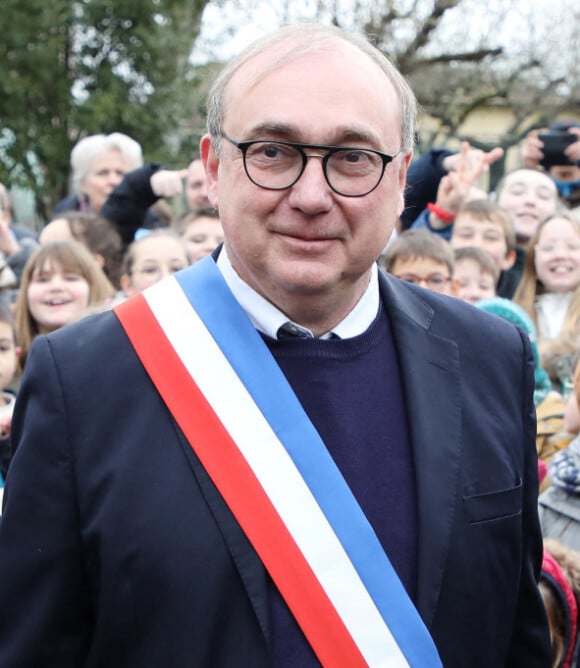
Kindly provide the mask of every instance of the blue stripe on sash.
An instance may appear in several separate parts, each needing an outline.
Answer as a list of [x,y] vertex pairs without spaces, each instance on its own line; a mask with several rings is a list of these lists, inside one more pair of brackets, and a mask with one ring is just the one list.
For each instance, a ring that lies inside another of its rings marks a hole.
[[213,259],[209,257],[174,275],[190,303],[199,315],[284,446],[309,487],[345,549],[390,630],[411,666],[434,668],[442,665],[433,641],[354,496],[270,352],[227,286]]

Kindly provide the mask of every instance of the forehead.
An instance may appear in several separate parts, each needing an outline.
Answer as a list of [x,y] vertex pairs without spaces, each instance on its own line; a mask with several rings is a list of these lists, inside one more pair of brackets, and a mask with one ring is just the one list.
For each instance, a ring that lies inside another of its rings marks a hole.
[[544,238],[548,236],[563,235],[569,235],[571,234],[580,235],[580,231],[579,227],[574,225],[570,220],[562,217],[554,217],[544,224],[539,234],[539,238]]
[[32,275],[45,274],[49,274],[61,272],[64,270],[62,263],[57,259],[53,257],[45,257],[43,260],[37,263],[33,270]]
[[13,329],[11,325],[7,322],[0,320],[0,339],[8,339],[13,340],[14,338]]
[[488,272],[483,272],[481,266],[474,258],[470,257],[465,257],[461,258],[455,258],[455,272],[459,271],[464,272],[475,273],[479,274]]
[[219,232],[223,229],[219,219],[208,216],[200,216],[192,221],[188,223],[185,229],[187,233],[197,231],[202,229],[205,230],[209,230],[212,232]]
[[430,257],[420,256],[414,256],[416,257],[401,258],[397,258],[393,266],[392,272],[402,273],[401,272],[428,274],[431,273],[437,273],[448,274],[449,272],[447,265]]
[[494,228],[503,229],[502,225],[499,221],[489,218],[480,218],[470,214],[471,213],[459,213],[454,222],[453,231],[461,227]]
[[135,258],[141,260],[164,258],[168,256],[176,257],[185,257],[186,252],[181,241],[176,238],[161,236],[148,236],[141,240],[137,245],[135,249]]
[[189,164],[187,177],[189,182],[200,180],[205,180],[205,171],[201,160],[195,160]]
[[119,149],[112,147],[114,148],[109,148],[104,151],[97,154],[92,161],[90,167],[90,171],[96,171],[100,169],[112,166],[120,166],[125,167],[126,163],[125,158]]
[[290,139],[317,142],[336,140],[341,134],[368,135],[378,140],[393,139],[391,150],[397,151],[399,146],[394,144],[400,137],[401,102],[393,85],[383,70],[365,54],[353,45],[338,39],[311,50],[300,49],[294,54],[272,47],[243,64],[229,82],[225,96],[225,123],[228,131],[247,139],[270,127],[287,131]]
[[73,239],[67,219],[60,218],[50,222],[44,227],[39,236],[41,244],[56,241],[64,241]]
[[550,177],[538,171],[528,170],[521,170],[508,175],[505,182],[505,189],[516,187],[535,188],[547,189],[555,195],[556,195],[556,186]]

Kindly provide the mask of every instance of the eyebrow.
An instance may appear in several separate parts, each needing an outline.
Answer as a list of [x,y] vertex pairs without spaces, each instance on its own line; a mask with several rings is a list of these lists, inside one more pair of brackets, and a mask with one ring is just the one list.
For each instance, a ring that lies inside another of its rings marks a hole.
[[[252,127],[248,133],[248,137],[252,139],[259,139],[265,136],[273,136],[283,141],[290,141],[301,143],[302,131],[295,126],[284,123],[266,121]],[[365,144],[376,146],[381,146],[382,143],[377,135],[363,128],[347,126],[340,126],[332,132],[337,139],[332,140],[332,145],[340,145],[345,142],[358,142]]]

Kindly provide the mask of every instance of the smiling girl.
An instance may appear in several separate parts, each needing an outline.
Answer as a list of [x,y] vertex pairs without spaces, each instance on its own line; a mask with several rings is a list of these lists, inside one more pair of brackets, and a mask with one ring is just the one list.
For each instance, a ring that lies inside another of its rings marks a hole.
[[[564,357],[569,356],[578,346],[580,334],[580,221],[573,212],[564,211],[553,214],[540,223],[528,247],[522,279],[514,296],[514,301],[525,309],[536,324],[538,331],[540,351],[544,365],[554,379],[555,373],[562,382],[561,374],[553,367],[553,362],[562,365]],[[566,377],[571,373],[571,365],[566,363]]]
[[23,366],[32,342],[37,335],[49,333],[77,319],[88,307],[102,304],[113,295],[114,289],[89,251],[78,242],[70,241],[61,241],[46,244],[39,248],[29,259],[24,269],[20,290],[16,306],[16,318],[19,342],[22,350],[21,357],[21,365]]

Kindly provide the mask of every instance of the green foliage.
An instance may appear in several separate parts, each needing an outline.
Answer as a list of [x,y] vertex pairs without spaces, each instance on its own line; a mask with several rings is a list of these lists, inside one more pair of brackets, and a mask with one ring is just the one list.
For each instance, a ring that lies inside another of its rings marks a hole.
[[80,137],[94,133],[125,132],[142,143],[146,159],[179,166],[186,163],[199,137],[182,140],[182,129],[190,119],[195,86],[190,82],[188,57],[199,30],[200,17],[207,0],[50,0],[2,0],[3,47],[0,51],[0,182],[30,187],[38,193],[41,216],[45,216],[67,190],[70,149]]

